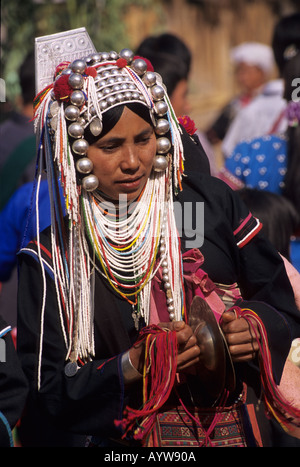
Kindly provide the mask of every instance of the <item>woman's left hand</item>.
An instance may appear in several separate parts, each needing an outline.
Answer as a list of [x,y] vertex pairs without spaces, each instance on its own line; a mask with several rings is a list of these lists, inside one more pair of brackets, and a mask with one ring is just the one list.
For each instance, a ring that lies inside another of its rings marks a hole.
[[254,332],[248,322],[242,317],[237,317],[233,311],[227,311],[223,313],[220,325],[226,339],[232,359],[236,362],[243,362],[251,360],[256,357],[256,354],[259,348],[257,340],[257,336],[260,337],[256,323],[253,321],[256,331]]

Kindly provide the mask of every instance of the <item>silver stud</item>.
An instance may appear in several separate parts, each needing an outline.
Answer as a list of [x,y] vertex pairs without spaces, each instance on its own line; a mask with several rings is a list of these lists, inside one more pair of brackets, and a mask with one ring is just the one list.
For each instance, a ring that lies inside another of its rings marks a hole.
[[83,188],[87,191],[93,191],[97,189],[99,185],[99,181],[97,177],[93,174],[91,174],[83,178],[82,183]]
[[102,52],[101,57],[101,61],[108,61],[110,58],[110,54],[107,52]]
[[109,54],[110,59],[115,60],[117,60],[119,58],[119,54],[116,52],[115,51],[111,51]]
[[84,139],[79,139],[75,141],[74,142],[72,145],[72,151],[76,154],[80,155],[84,155],[87,153],[89,146],[88,142]]
[[87,174],[91,172],[93,169],[93,164],[91,160],[89,158],[85,157],[78,160],[76,164],[77,171],[83,174]]

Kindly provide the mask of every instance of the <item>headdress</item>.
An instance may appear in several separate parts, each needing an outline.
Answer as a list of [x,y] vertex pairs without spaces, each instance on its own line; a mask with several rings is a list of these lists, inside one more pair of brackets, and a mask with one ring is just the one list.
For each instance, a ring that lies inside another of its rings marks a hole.
[[[183,170],[183,155],[180,128],[160,76],[150,69],[148,63],[128,49],[124,49],[120,52],[96,53],[85,30],[81,29],[36,39],[36,62],[44,73],[37,69],[37,96],[35,100],[35,125],[38,142],[38,157],[42,166],[46,167],[52,207],[51,211],[52,249],[53,266],[62,323],[67,319],[68,327],[62,325],[67,348],[67,358],[73,361],[88,359],[93,356],[94,348],[93,334],[92,285],[93,270],[101,265],[100,272],[109,282],[114,289],[134,305],[138,293],[140,300],[137,312],[142,314],[147,324],[149,317],[151,280],[159,267],[163,267],[163,275],[171,319],[180,319],[184,302],[182,298],[180,246],[175,224],[172,194],[181,187],[180,183]],[[151,176],[139,200],[124,218],[118,218],[118,231],[115,227],[116,219],[110,219],[105,201],[97,189],[99,180],[92,174],[93,166],[87,155],[89,144],[86,138],[87,132],[97,139],[101,137],[105,112],[118,105],[134,102],[142,104],[149,109],[157,138],[157,152]],[[66,203],[69,233],[67,253],[63,234],[63,223],[60,213],[60,202],[57,196],[59,183],[62,187]],[[44,75],[48,73],[53,76],[47,83]],[[41,61],[39,57],[44,57],[48,50],[47,60]],[[98,258],[99,262],[94,261],[94,256]]]

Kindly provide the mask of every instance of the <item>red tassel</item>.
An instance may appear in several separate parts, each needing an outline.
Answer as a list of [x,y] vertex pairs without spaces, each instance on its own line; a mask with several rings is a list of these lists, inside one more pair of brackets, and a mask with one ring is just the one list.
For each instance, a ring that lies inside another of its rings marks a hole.
[[140,338],[138,342],[145,341],[145,358],[143,379],[144,383],[143,394],[143,406],[138,410],[128,407],[126,408],[123,420],[115,421],[115,425],[122,428],[124,432],[123,438],[132,437],[136,440],[144,440],[151,430],[154,424],[157,412],[164,404],[167,400],[174,386],[176,374],[177,356],[177,341],[176,332],[161,328],[153,325],[144,328],[141,332]]
[[[247,320],[248,323],[256,337],[259,347],[259,351],[258,356],[260,365],[261,379],[264,395],[264,400],[268,414],[272,416],[280,423],[284,430],[292,432],[293,429],[300,426],[300,410],[285,399],[275,382],[273,376],[271,355],[269,349],[266,330],[264,324],[255,312],[249,309],[241,309],[238,307],[232,307],[239,317],[240,316]],[[257,335],[257,331],[254,325],[253,320],[257,323],[259,331],[259,335]]]

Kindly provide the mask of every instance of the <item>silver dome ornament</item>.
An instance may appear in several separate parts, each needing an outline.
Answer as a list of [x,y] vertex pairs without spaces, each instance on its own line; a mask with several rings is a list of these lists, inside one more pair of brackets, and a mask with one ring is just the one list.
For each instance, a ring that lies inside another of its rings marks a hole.
[[150,87],[155,85],[156,83],[156,76],[155,72],[149,71],[147,71],[144,76],[143,78],[143,82],[144,82],[146,86]]
[[83,156],[84,155],[87,153],[89,146],[88,142],[85,139],[81,138],[83,139],[79,139],[73,142],[72,146],[72,150],[75,154]]
[[164,171],[166,170],[168,166],[168,162],[167,157],[160,155],[156,156],[155,156],[154,162],[153,165],[153,169],[155,172],[159,172]]
[[140,76],[144,75],[147,70],[147,63],[141,58],[135,58],[131,64],[131,68]]
[[90,131],[95,137],[100,135],[103,127],[102,123],[99,118],[94,118],[96,119],[93,119],[89,126]]
[[159,101],[163,99],[165,94],[164,88],[163,87],[159,85],[156,85],[151,88],[151,93],[153,97],[154,100]]
[[80,74],[84,73],[84,72],[86,68],[86,61],[80,59],[76,59],[78,60],[74,60],[71,64],[70,67],[73,73],[80,73]]
[[84,129],[79,123],[75,122],[68,127],[68,134],[73,138],[80,138],[82,137],[84,133]]
[[74,89],[80,89],[82,88],[84,83],[84,79],[82,75],[79,73],[73,73],[69,75],[68,84]]
[[155,103],[154,108],[155,113],[159,116],[164,116],[168,111],[168,107],[166,102],[164,101],[159,101]]
[[155,132],[156,134],[161,135],[165,134],[169,131],[170,127],[169,122],[168,120],[161,118],[162,119],[158,119],[156,123]]
[[101,61],[108,61],[110,58],[110,54],[107,52],[102,52],[101,55]]
[[126,59],[126,60],[129,65],[132,61],[134,57],[134,52],[131,50],[127,48],[125,48],[121,50],[119,55],[121,56],[119,57]]
[[109,54],[109,58],[112,60],[117,60],[119,58],[119,54],[118,53],[114,51],[110,51]]
[[99,181],[97,177],[93,174],[90,174],[82,179],[82,184],[83,188],[87,191],[93,191],[97,189],[99,185]]
[[74,105],[78,106],[79,107],[83,106],[85,102],[85,96],[83,92],[79,90],[74,90],[76,91],[73,91],[70,97],[70,102]]
[[80,114],[79,108],[77,106],[73,105],[70,105],[66,107],[64,113],[66,119],[72,121],[74,121],[78,119]]
[[171,147],[171,143],[169,139],[165,137],[159,137],[156,142],[157,150],[158,154],[165,154],[169,151]]
[[82,174],[89,174],[93,169],[93,164],[91,160],[89,158],[85,157],[80,159],[76,162],[76,169]]

